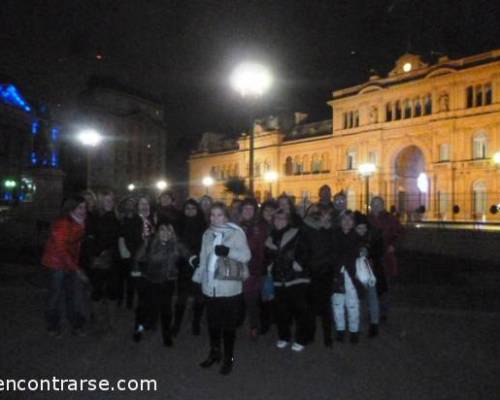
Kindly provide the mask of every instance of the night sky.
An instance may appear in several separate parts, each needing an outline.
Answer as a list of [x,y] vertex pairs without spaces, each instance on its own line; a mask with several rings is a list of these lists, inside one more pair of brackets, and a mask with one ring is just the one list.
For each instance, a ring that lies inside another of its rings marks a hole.
[[28,97],[42,99],[63,112],[90,80],[124,86],[164,103],[169,131],[175,136],[192,138],[193,142],[205,131],[239,133],[247,121],[245,105],[228,86],[228,75],[238,61],[248,58],[261,60],[270,66],[277,80],[269,96],[263,101],[261,111],[285,110],[310,112],[313,119],[329,118],[329,109],[326,105],[332,90],[367,81],[372,70],[386,76],[397,57],[408,51],[423,54],[429,61],[447,53],[452,58],[500,48],[500,2],[489,0],[340,0],[296,2],[292,1],[136,0],[2,0],[0,10],[0,46],[2,53],[0,73],[14,79]]

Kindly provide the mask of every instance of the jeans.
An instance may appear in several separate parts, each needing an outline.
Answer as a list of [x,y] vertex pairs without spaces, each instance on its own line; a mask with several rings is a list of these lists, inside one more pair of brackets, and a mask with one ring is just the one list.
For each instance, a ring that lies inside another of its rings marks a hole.
[[337,331],[345,331],[346,327],[345,315],[345,311],[347,308],[347,313],[349,328],[349,332],[355,333],[359,331],[360,312],[359,311],[359,299],[356,290],[349,275],[346,271],[344,273],[345,293],[335,293],[332,297],[332,305],[336,327]]
[[48,330],[60,330],[61,326],[60,327],[63,304],[64,304],[67,318],[73,329],[79,329],[83,327],[85,320],[82,312],[83,308],[81,303],[83,298],[83,284],[76,272],[72,271],[54,270],[49,270],[49,293],[45,316],[47,324]]

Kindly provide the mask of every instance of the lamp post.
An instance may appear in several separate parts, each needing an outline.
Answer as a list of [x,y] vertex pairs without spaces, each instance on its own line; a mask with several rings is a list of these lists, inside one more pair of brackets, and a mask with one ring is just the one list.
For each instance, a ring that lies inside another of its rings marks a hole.
[[128,191],[130,191],[131,192],[135,190],[135,185],[132,183],[127,186]]
[[359,165],[358,170],[361,176],[364,177],[365,183],[365,200],[366,214],[370,213],[369,212],[369,178],[375,173],[376,169],[376,168],[375,164],[371,163],[366,163]]
[[88,129],[81,131],[78,135],[78,139],[81,144],[87,148],[87,169],[86,184],[88,190],[90,188],[91,174],[91,149],[97,146],[101,143],[103,138],[100,133],[92,129]]
[[500,152],[496,152],[493,156],[493,162],[497,168],[500,167]]
[[277,181],[278,179],[278,173],[275,171],[267,171],[264,175],[264,179],[267,183],[268,181],[269,187],[270,199],[274,198],[273,197],[273,193],[272,188],[273,183]]
[[[231,77],[231,85],[243,98],[247,98],[255,103],[269,88],[272,82],[272,78],[270,73],[266,67],[257,63],[246,62],[239,65],[234,71]],[[249,139],[249,191],[253,196],[254,190],[254,136],[253,121],[250,126]]]
[[214,180],[211,176],[207,176],[203,178],[202,183],[205,187],[206,195],[209,195],[209,188],[214,184]]

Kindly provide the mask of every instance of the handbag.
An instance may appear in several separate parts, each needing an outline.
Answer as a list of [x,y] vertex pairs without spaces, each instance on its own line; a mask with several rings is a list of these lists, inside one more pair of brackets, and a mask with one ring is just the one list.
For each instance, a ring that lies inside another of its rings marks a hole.
[[364,286],[368,286],[373,287],[376,283],[376,279],[373,273],[370,262],[366,257],[358,257],[356,261],[356,277]]
[[91,270],[92,269],[101,270],[106,270],[111,268],[112,262],[112,254],[111,250],[103,250],[98,256],[93,259],[90,265]]
[[221,257],[217,257],[215,273],[214,278],[218,280],[233,281],[242,281],[246,280],[249,276],[249,271],[247,265],[229,258],[230,257]]

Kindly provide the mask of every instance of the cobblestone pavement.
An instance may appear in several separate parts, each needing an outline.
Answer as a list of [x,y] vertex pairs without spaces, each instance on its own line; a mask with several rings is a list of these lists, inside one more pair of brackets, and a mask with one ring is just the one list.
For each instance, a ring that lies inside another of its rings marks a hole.
[[438,400],[481,399],[494,400],[500,398],[500,313],[494,311],[468,310],[433,307],[419,307],[412,301],[404,303],[404,295],[413,291],[403,290],[388,322],[381,327],[381,336],[369,340],[364,333],[358,345],[335,343],[332,349],[324,349],[320,337],[302,353],[296,354],[289,349],[279,350],[274,347],[276,336],[274,331],[254,342],[250,340],[245,329],[241,328],[238,333],[235,369],[230,376],[222,377],[215,367],[203,371],[197,364],[207,356],[208,340],[205,330],[201,337],[191,336],[186,322],[173,348],[167,349],[162,346],[159,332],[150,332],[139,345],[131,341],[132,313],[124,309],[116,309],[114,328],[111,332],[89,331],[87,337],[73,337],[66,331],[61,339],[49,337],[44,329],[43,310],[46,293],[38,267],[4,266],[0,268],[0,378],[85,378],[108,379],[113,383],[118,379],[157,379],[157,392],[124,392],[8,393],[0,393],[0,399],[48,399],[53,398],[76,399],[173,399],[200,400],[251,399],[255,400],[274,399],[382,400],[399,399]]

